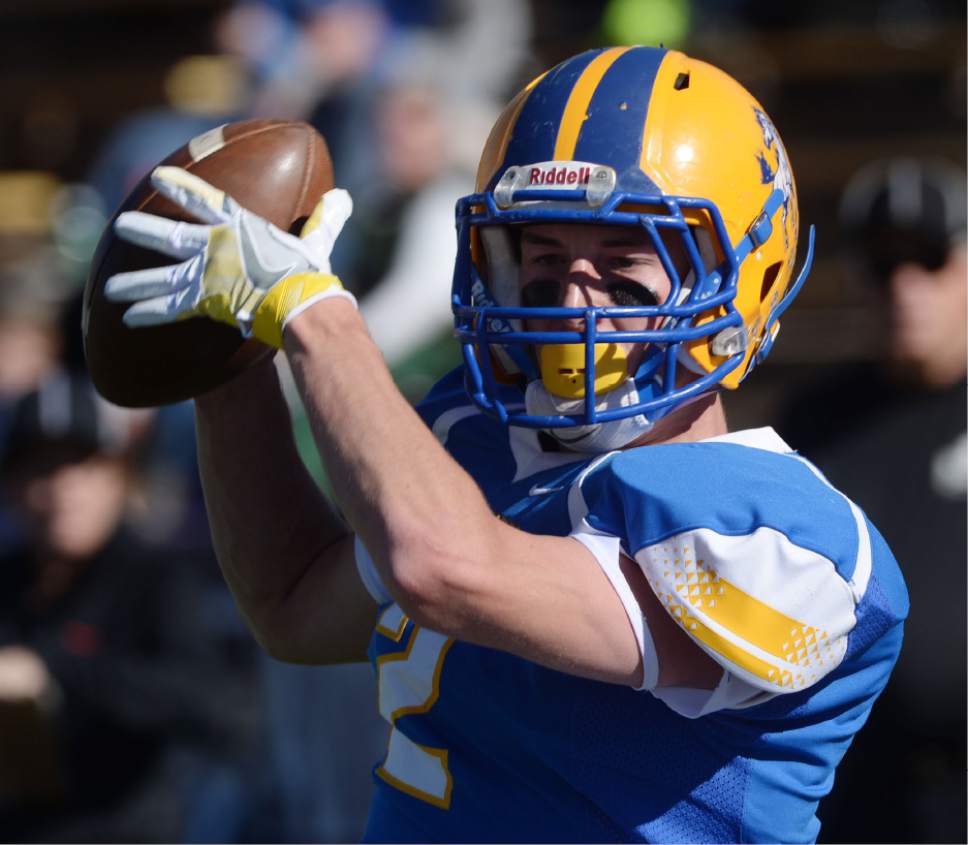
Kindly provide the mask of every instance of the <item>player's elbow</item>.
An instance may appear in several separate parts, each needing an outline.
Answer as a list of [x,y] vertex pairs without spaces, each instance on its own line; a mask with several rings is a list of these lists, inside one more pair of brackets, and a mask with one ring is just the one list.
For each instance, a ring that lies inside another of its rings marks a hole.
[[249,603],[244,605],[239,602],[238,606],[246,626],[260,648],[272,658],[286,662],[292,662],[292,645],[286,631],[281,624],[281,620],[269,604],[263,604],[257,607]]
[[265,602],[256,607],[251,604],[240,608],[247,627],[260,648],[269,656],[282,662],[302,663],[307,661],[299,654],[298,643],[293,635],[291,623],[280,610],[280,606],[276,603]]
[[281,635],[278,630],[266,625],[250,625],[250,630],[262,651],[275,660],[282,662],[295,663],[306,661],[300,660],[291,640]]
[[439,526],[433,529],[412,532],[398,538],[391,551],[392,592],[399,605],[415,623],[447,635],[460,637],[463,630],[463,622],[470,615],[478,562],[467,552],[462,535]]
[[289,637],[279,636],[273,631],[262,629],[255,633],[256,641],[265,653],[274,660],[284,663],[307,665],[326,665],[334,663],[344,662],[346,658],[336,654],[330,654],[325,648],[325,644],[319,644],[309,645]]
[[447,603],[447,595],[449,591],[446,554],[431,541],[423,540],[398,546],[391,553],[392,584],[390,588],[398,604],[417,624],[440,631],[445,620],[444,613]]

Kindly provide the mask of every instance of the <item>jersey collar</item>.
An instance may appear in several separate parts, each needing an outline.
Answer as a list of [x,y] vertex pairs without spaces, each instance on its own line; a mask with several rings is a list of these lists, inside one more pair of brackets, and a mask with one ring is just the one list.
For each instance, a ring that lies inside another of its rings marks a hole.
[[777,433],[771,426],[732,432],[699,441],[705,443],[731,443],[781,454],[791,453],[794,451]]

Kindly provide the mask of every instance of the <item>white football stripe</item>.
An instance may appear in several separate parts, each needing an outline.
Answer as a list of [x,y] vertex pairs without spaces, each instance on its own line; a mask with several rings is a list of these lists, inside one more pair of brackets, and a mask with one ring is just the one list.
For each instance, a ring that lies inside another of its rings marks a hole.
[[188,151],[194,163],[200,160],[222,148],[225,144],[224,129],[227,124],[223,124],[199,135],[191,139],[188,144]]

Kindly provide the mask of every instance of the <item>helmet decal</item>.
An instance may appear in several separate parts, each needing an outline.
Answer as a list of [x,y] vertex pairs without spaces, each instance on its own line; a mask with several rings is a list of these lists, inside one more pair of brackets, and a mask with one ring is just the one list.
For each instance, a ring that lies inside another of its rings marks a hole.
[[[771,120],[761,108],[754,108],[755,117],[762,131],[765,150],[760,153],[758,158],[762,172],[762,184],[770,184],[783,192],[784,197],[782,208],[785,245],[789,250],[789,234],[787,227],[791,201],[794,197],[794,187],[792,170],[788,158]],[[775,160],[771,165],[766,153],[772,154]]]

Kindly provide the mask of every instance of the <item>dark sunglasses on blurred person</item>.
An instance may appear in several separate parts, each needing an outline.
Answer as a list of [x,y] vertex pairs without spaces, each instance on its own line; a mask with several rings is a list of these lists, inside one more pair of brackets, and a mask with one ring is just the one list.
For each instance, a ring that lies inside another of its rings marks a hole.
[[904,264],[914,264],[930,272],[936,272],[946,264],[950,249],[948,240],[922,232],[903,231],[894,229],[880,231],[864,238],[864,243],[860,245],[865,269],[874,283],[882,285],[888,284],[893,273]]

